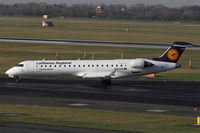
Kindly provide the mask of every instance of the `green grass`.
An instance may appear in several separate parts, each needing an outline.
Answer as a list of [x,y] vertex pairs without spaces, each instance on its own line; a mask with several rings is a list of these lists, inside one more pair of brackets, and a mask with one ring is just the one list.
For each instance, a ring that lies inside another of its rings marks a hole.
[[[124,54],[124,58],[130,59],[139,58],[151,58],[160,56],[165,50],[165,49],[138,48],[129,48],[111,47],[89,46],[67,46],[59,45],[39,44],[7,43],[0,43],[0,74],[3,75],[6,70],[18,63],[25,60],[41,60],[45,58],[46,59],[55,59],[56,52],[58,52],[58,54],[61,58],[62,59],[77,59],[83,57],[83,52],[86,51],[87,56],[88,60],[92,58],[92,54],[94,54],[96,59],[113,59],[120,58],[121,49],[122,50]],[[181,58],[179,62],[183,66],[180,68],[175,70],[162,73],[158,74],[159,78],[164,79],[181,80],[185,80],[200,81],[200,64],[199,51],[193,50],[186,50]],[[188,61],[191,56],[192,60],[192,61],[194,69],[189,69],[187,68],[188,64]]]
[[161,79],[164,79],[177,80],[183,81],[184,80],[200,81],[200,73],[199,69],[177,69],[179,70],[174,70],[164,73],[159,73],[158,75],[159,77],[157,78]]
[[[1,28],[0,37],[12,37],[35,38],[64,39],[87,40],[114,41],[137,42],[161,42],[170,43],[176,41],[183,41],[200,44],[200,40],[199,36],[200,32],[200,26],[185,26],[185,23],[181,24],[177,24],[173,22],[162,23],[160,22],[145,22],[123,21],[108,21],[92,20],[86,19],[88,20],[80,19],[82,20],[74,19],[50,19],[55,23],[55,27],[51,27],[47,28],[41,27],[41,23],[43,20],[39,18],[25,18],[15,17],[11,18],[5,17],[0,17],[0,30]],[[126,28],[130,28],[130,32],[126,32]]]
[[52,125],[67,126],[80,127],[100,129],[116,130],[125,131],[137,132],[152,133],[200,133],[200,128],[196,127],[193,125],[196,121],[195,117],[164,115],[153,114],[143,113],[121,112],[109,111],[82,109],[69,108],[59,107],[48,107],[36,106],[20,105],[16,105],[0,104],[0,113],[13,113],[26,114],[26,115],[14,117],[10,117],[0,116],[0,121],[23,122],[28,123],[45,124]]

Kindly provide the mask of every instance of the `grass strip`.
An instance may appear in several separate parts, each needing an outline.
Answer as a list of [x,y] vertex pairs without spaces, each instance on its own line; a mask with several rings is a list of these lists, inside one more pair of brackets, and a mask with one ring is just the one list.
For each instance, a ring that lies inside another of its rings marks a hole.
[[[58,19],[60,18],[48,19],[53,22],[55,26],[53,27],[42,27],[41,24],[43,20],[42,18],[20,17],[0,17],[0,30],[1,28],[0,37],[9,37],[30,38],[34,38],[61,39],[84,40],[89,40],[110,41],[114,41],[137,42],[161,42],[170,43],[174,41],[184,41],[192,43],[200,44],[200,40],[199,36],[200,32],[200,27],[198,24],[188,23],[183,23],[177,24],[173,22],[145,22],[123,21],[108,21],[104,20],[104,21],[89,19]],[[130,30],[127,32],[127,28]]]

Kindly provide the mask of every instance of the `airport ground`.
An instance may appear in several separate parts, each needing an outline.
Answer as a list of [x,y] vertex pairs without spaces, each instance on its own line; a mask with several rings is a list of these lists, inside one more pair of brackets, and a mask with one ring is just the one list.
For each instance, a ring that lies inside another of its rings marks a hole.
[[[196,121],[196,117],[199,113],[199,87],[200,67],[199,51],[195,50],[186,50],[179,63],[182,64],[182,68],[169,72],[159,74],[155,79],[149,81],[144,78],[137,80],[134,79],[114,80],[112,85],[107,87],[100,85],[98,80],[82,80],[78,79],[52,80],[23,80],[23,83],[18,84],[5,77],[4,71],[23,60],[42,59],[54,59],[57,52],[60,59],[77,59],[83,57],[84,50],[87,54],[86,58],[91,59],[93,55],[98,59],[112,59],[119,58],[123,50],[123,58],[151,58],[160,56],[165,50],[161,48],[148,48],[110,47],[71,45],[65,46],[61,45],[26,43],[0,42],[0,69],[2,77],[0,80],[0,105],[1,117],[0,132],[45,132],[49,133],[56,132],[93,132],[120,132],[124,131],[139,132],[154,132],[163,133],[180,132],[182,133],[187,132],[195,133],[199,132],[199,128],[193,125]],[[144,42],[171,43],[174,41],[184,41],[193,43],[196,45],[200,44],[199,31],[199,23],[185,23],[177,24],[173,22],[148,22],[110,21],[59,19],[50,19],[55,23],[54,27],[45,28],[40,26],[42,19],[36,18],[0,18],[1,37],[9,37],[55,39],[109,41],[138,42]],[[193,69],[188,69],[188,58],[192,58]],[[66,126],[86,127],[88,128],[75,128]],[[96,129],[109,129],[109,131],[103,130]],[[126,32],[127,26],[130,31]]]
[[[112,85],[108,86],[102,85],[99,80],[79,79],[73,79],[67,78],[63,80],[59,79],[23,79],[21,83],[15,83],[14,79],[4,78],[0,78],[1,86],[1,92],[0,103],[7,104],[18,104],[47,106],[51,106],[70,107],[70,104],[75,103],[86,104],[83,108],[99,109],[108,110],[128,112],[146,112],[152,108],[162,108],[162,105],[173,105],[168,107],[167,111],[162,113],[167,114],[191,116],[196,116],[193,109],[194,108],[199,106],[199,89],[200,83],[191,81],[186,82],[178,81],[154,80],[143,79],[127,80],[113,80]],[[183,108],[184,106],[189,107],[188,110],[184,107],[182,111],[181,105]],[[61,101],[65,99],[69,102]],[[139,106],[136,105],[140,102]],[[93,99],[93,102],[89,101]],[[149,104],[151,106],[145,106]]]
[[[159,81],[151,80],[150,81],[138,80],[133,81],[127,80],[114,80],[112,86],[104,86],[100,84],[99,80],[91,80],[69,79],[64,80],[52,79],[25,79],[19,84],[8,78],[1,78],[0,103],[0,119],[1,123],[0,130],[10,130],[17,129],[21,131],[26,131],[32,129],[32,133],[41,130],[47,132],[81,132],[85,130],[89,132],[100,132],[102,131],[93,129],[104,129],[102,132],[108,132],[105,129],[114,130],[122,131],[139,132],[159,132],[163,131],[163,124],[168,128],[163,132],[199,132],[199,128],[197,128],[193,125],[196,121],[196,117],[199,113],[199,86],[200,86],[199,82],[182,82],[157,80]],[[68,127],[66,126],[79,127],[87,127],[82,130]],[[23,124],[24,122],[31,124]],[[185,131],[181,131],[183,127]],[[149,127],[150,122],[152,126]],[[58,131],[59,125],[61,127]]]

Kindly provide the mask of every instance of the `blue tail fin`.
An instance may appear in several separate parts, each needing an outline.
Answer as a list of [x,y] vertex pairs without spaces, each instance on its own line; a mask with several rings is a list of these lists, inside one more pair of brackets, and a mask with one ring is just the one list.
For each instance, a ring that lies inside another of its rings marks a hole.
[[162,54],[159,58],[153,58],[153,60],[160,61],[168,62],[172,62],[176,63],[179,59],[186,47],[192,46],[192,44],[184,42],[175,42],[164,52],[163,56]]

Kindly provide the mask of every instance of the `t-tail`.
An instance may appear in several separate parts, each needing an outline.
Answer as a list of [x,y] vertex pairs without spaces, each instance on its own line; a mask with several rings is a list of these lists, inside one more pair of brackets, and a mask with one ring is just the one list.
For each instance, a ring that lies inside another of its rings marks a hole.
[[162,54],[159,58],[153,58],[153,60],[160,61],[168,62],[172,62],[174,63],[178,62],[179,59],[184,51],[186,47],[188,47],[192,46],[192,44],[184,42],[175,42],[164,52],[163,56]]

